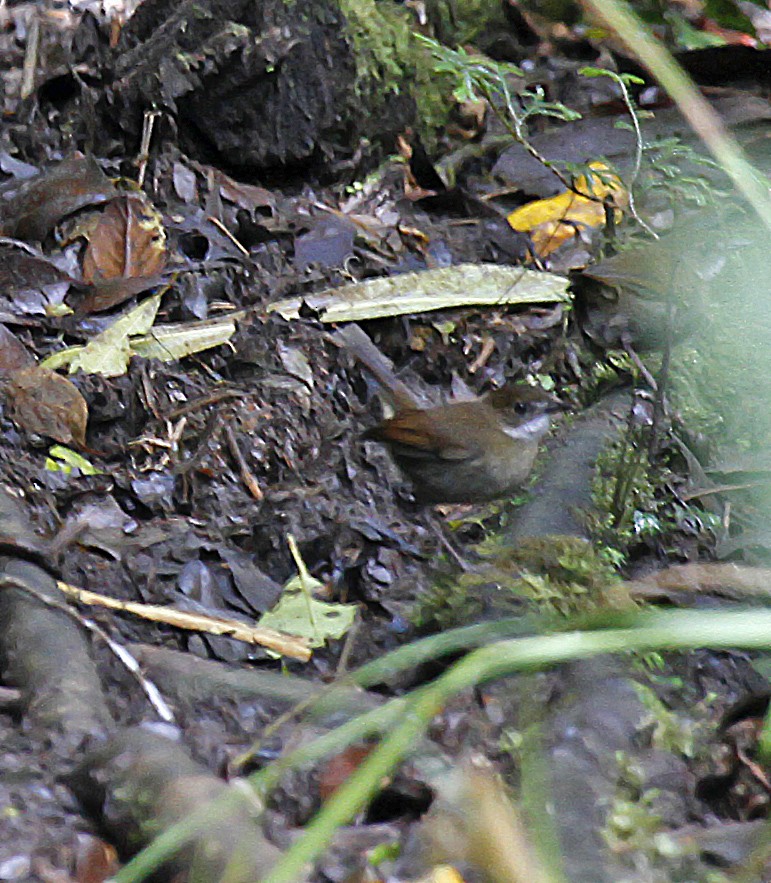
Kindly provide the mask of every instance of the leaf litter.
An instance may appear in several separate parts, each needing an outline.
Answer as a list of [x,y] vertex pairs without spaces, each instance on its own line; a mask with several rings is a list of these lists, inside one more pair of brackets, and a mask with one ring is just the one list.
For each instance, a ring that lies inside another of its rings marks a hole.
[[[34,261],[18,260],[18,288],[4,291],[18,359],[7,366],[2,458],[5,481],[22,488],[51,536],[82,499],[110,499],[124,514],[110,536],[62,535],[60,565],[68,583],[104,589],[106,603],[137,613],[172,609],[192,569],[224,609],[266,615],[267,602],[244,602],[242,559],[266,569],[268,582],[286,585],[291,609],[282,623],[321,637],[327,618],[306,577],[293,577],[299,560],[286,550],[287,535],[297,536],[298,558],[340,605],[332,625],[349,624],[358,609],[364,626],[349,647],[354,665],[401,642],[412,602],[425,586],[424,559],[437,557],[437,546],[404,500],[408,490],[386,456],[361,444],[357,434],[379,415],[365,378],[328,345],[321,322],[379,319],[368,329],[409,378],[446,388],[455,375],[479,392],[513,374],[565,372],[563,328],[567,286],[563,276],[498,266],[475,272],[464,263],[505,259],[511,244],[497,218],[468,215],[473,199],[456,197],[450,221],[439,205],[416,198],[414,208],[397,210],[383,182],[369,182],[341,206],[342,222],[326,225],[320,204],[338,205],[335,191],[287,195],[243,182],[170,149],[153,154],[153,201],[125,192],[104,172],[116,163],[74,156],[31,177],[27,174],[45,159],[42,147],[0,164],[6,174],[18,175],[3,192],[0,215],[5,235],[43,244]],[[272,665],[263,653],[228,645],[227,628],[247,627],[224,614],[219,645],[149,623],[117,618],[111,625],[130,636],[251,665]],[[248,708],[226,700],[195,710],[199,751],[214,761],[224,745],[244,744]],[[56,240],[62,221],[94,209],[101,214],[88,245]],[[328,677],[342,656],[337,636],[313,657],[314,671]],[[39,449],[36,435],[87,447],[86,454]],[[136,703],[114,684],[112,702],[138,718]],[[456,738],[449,718],[436,722],[448,745]],[[499,695],[485,693],[488,730]],[[68,463],[69,471],[49,469],[53,457]],[[305,783],[297,807],[313,804]],[[68,379],[52,372],[51,364],[72,369]],[[413,299],[417,280],[430,290]],[[368,276],[394,274],[373,286]],[[122,305],[151,289],[144,302]],[[356,284],[346,291],[353,267]],[[251,477],[262,499],[247,486]]]

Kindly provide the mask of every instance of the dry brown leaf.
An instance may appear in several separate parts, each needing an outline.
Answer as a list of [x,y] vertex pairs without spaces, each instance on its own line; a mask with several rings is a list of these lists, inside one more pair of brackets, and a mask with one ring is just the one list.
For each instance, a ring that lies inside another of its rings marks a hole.
[[0,378],[10,377],[21,369],[28,368],[36,363],[33,357],[24,345],[5,325],[0,324]]
[[146,277],[158,274],[164,267],[166,260],[165,235],[160,215],[141,194],[130,194],[111,201],[91,235],[84,259],[83,274],[84,282],[95,283],[104,279]]
[[30,314],[40,314],[49,307],[60,303],[62,298],[74,280],[41,255],[21,247],[11,239],[0,245],[0,287],[3,297],[13,301],[15,315]]
[[372,744],[356,744],[348,747],[328,760],[321,770],[319,776],[319,794],[322,802],[326,802],[350,777],[361,765],[373,751],[376,746]]
[[213,169],[212,174],[213,181],[219,188],[221,197],[250,212],[260,208],[269,208],[273,214],[276,208],[276,197],[271,191],[256,185],[246,184],[235,180],[219,170]]
[[88,416],[88,407],[82,395],[70,380],[49,369],[36,365],[17,372],[9,381],[7,393],[11,404],[11,415],[15,422],[27,432],[49,437],[65,445],[77,444],[84,446]]
[[180,162],[173,163],[173,182],[175,191],[179,198],[188,203],[195,203],[198,199],[198,188],[196,175],[194,170]]
[[89,286],[71,292],[67,299],[67,303],[74,311],[76,317],[81,317],[92,313],[105,311],[114,308],[134,296],[168,283],[168,276],[164,274],[157,274],[152,276],[142,276],[127,278],[100,279]]
[[114,186],[91,156],[74,155],[19,185],[18,190],[5,194],[6,198],[0,206],[0,231],[5,236],[13,236],[21,239],[42,241],[51,229],[65,217],[88,205],[103,203],[117,194]]
[[80,834],[77,841],[75,879],[76,883],[103,883],[116,874],[120,866],[115,848],[110,844],[91,834]]

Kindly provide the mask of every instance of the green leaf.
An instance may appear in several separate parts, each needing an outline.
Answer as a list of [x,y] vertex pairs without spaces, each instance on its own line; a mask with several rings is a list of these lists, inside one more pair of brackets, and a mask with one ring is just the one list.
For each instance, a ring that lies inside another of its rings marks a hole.
[[313,597],[312,593],[324,588],[323,584],[310,575],[300,554],[294,535],[288,534],[287,541],[298,572],[285,584],[282,596],[272,610],[265,613],[258,622],[261,626],[275,629],[294,636],[308,638],[312,647],[323,646],[327,639],[340,639],[353,624],[357,610],[357,605],[322,602]]
[[61,445],[53,445],[49,450],[47,458],[45,462],[45,468],[50,471],[59,471],[69,475],[73,469],[78,469],[84,475],[90,475],[103,474],[103,470],[96,467],[85,458],[71,449]]
[[587,66],[579,70],[580,75],[590,78],[606,77],[627,85],[645,85],[646,81],[644,79],[632,74],[626,73],[622,74],[606,69]]
[[258,622],[260,626],[271,628],[296,636],[309,639],[312,647],[323,646],[328,639],[340,639],[351,627],[356,617],[357,605],[324,602],[308,596],[303,591],[286,591],[274,608],[263,615]]

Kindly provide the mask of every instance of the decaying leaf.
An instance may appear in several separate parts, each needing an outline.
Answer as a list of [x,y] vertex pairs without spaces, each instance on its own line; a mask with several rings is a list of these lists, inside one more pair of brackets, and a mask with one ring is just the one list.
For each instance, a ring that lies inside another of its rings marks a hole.
[[105,311],[119,305],[135,295],[141,294],[150,289],[164,285],[168,286],[168,277],[162,273],[150,276],[125,277],[110,279],[100,279],[89,285],[80,286],[77,295],[70,294],[67,300],[77,316],[84,316],[92,313]]
[[354,604],[329,603],[319,600],[312,595],[325,587],[310,575],[301,557],[294,536],[288,535],[289,547],[299,572],[285,584],[282,595],[277,604],[260,618],[258,625],[307,639],[309,647],[323,646],[328,639],[339,639],[352,627],[358,607]]
[[306,384],[309,389],[312,389],[314,385],[314,373],[309,361],[300,348],[296,347],[286,346],[283,342],[279,341],[277,345],[277,350],[279,357],[286,372]]
[[200,321],[183,324],[172,324],[153,327],[150,333],[131,339],[130,344],[132,354],[148,358],[156,358],[168,362],[224,344],[235,334],[237,320],[243,316],[243,311]]
[[87,233],[88,243],[83,264],[83,280],[89,287],[76,304],[77,312],[82,315],[111,308],[148,289],[162,284],[165,280],[162,271],[166,263],[165,233],[160,215],[142,193],[131,193],[111,201],[93,228]]
[[70,380],[41,365],[35,365],[15,373],[9,383],[7,392],[11,406],[11,415],[15,422],[27,432],[49,437],[65,445],[75,444],[84,445],[88,414],[87,405],[82,395]]
[[79,371],[112,377],[124,374],[133,355],[169,362],[226,343],[235,333],[237,320],[244,315],[240,312],[199,322],[153,326],[162,295],[160,293],[148,298],[116,320],[112,325],[96,336],[85,346],[73,346],[53,354],[44,360],[45,367],[53,369],[68,367],[71,374]]
[[375,744],[355,744],[349,746],[344,750],[330,758],[322,767],[319,776],[319,796],[324,803],[341,787],[372,752]]
[[165,234],[160,215],[142,194],[137,193],[119,197],[108,204],[90,237],[83,264],[83,280],[90,283],[103,279],[129,278],[153,276],[162,270],[166,261]]
[[115,875],[120,868],[116,848],[96,836],[88,834],[83,834],[78,838],[76,858],[76,870],[75,877],[76,883],[103,883]]
[[347,258],[353,255],[354,242],[357,230],[355,225],[346,218],[332,215],[309,220],[310,227],[309,231],[295,239],[294,265],[299,269],[304,269],[313,263],[325,267],[333,267],[342,266]]
[[219,189],[221,196],[227,200],[250,212],[258,208],[268,208],[274,213],[276,206],[276,197],[271,191],[255,185],[239,182],[230,177],[220,170],[211,168],[210,172],[213,182]]
[[61,304],[74,280],[44,257],[31,249],[11,241],[0,245],[0,291],[4,297],[12,301],[14,314],[43,315],[57,305]]
[[311,647],[323,646],[328,639],[340,639],[351,627],[355,619],[357,609],[356,605],[324,602],[310,596],[299,590],[285,591],[278,604],[260,618],[259,625],[295,636],[306,638]]
[[173,170],[172,174],[175,192],[179,198],[188,203],[195,203],[198,198],[198,189],[196,175],[194,171],[183,163],[176,161],[173,165]]
[[49,356],[43,363],[46,367],[53,368],[68,366],[71,374],[78,370],[110,377],[125,374],[131,355],[129,337],[146,333],[152,326],[159,308],[162,295],[158,294],[146,299],[136,307],[117,319],[113,324],[92,339],[86,346],[69,348]]
[[4,325],[0,324],[0,380],[9,377],[22,369],[32,367],[35,363],[35,359],[20,340]]
[[117,190],[92,157],[76,155],[42,172],[35,177],[21,183],[17,190],[4,193],[0,205],[0,232],[6,236],[14,236],[20,239],[42,241],[58,222],[68,215],[86,206],[105,202],[117,196]]
[[319,313],[323,322],[356,321],[475,305],[494,305],[565,302],[569,300],[567,278],[550,273],[493,264],[460,264],[455,266],[364,281],[300,298],[290,298],[269,305],[268,310],[277,312],[285,319],[297,318],[303,304]]
[[590,163],[590,168],[597,173],[588,180],[586,176],[579,176],[575,182],[576,191],[565,191],[553,197],[532,202],[517,209],[508,216],[508,221],[514,230],[530,233],[535,253],[540,257],[546,257],[568,240],[573,238],[581,228],[602,226],[606,220],[604,200],[611,199],[619,221],[621,215],[620,208],[626,206],[628,198],[619,178],[611,172],[603,162]]

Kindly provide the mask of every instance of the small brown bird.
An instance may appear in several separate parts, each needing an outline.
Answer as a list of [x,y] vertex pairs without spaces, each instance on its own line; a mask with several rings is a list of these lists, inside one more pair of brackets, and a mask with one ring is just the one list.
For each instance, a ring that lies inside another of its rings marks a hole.
[[364,437],[381,442],[387,446],[397,464],[412,482],[416,500],[427,503],[476,503],[500,498],[522,486],[530,474],[538,449],[538,442],[548,429],[547,411],[562,407],[558,400],[543,391],[525,384],[512,384],[470,401],[458,401],[424,408],[406,385],[397,378],[384,356],[358,326],[350,325],[333,335],[334,342],[350,351],[374,376],[394,405],[395,414],[364,433]]

